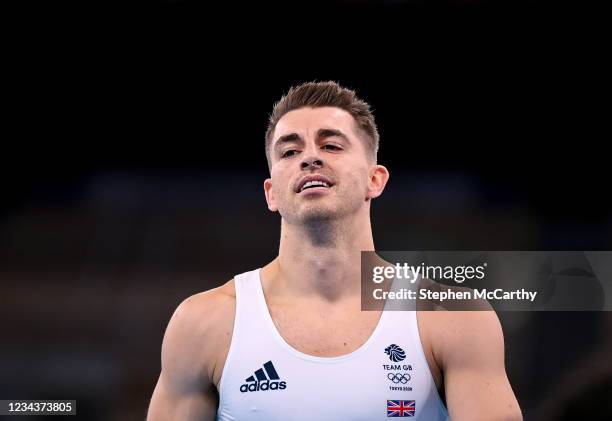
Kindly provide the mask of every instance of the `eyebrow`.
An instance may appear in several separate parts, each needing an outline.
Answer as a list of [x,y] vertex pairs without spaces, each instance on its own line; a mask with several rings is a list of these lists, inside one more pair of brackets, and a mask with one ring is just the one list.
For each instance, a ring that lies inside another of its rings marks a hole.
[[319,129],[317,132],[317,139],[332,137],[336,136],[341,138],[346,142],[349,144],[351,143],[350,139],[344,133],[339,130],[335,129],[323,128],[324,129]]
[[278,138],[275,143],[275,149],[279,144],[303,142],[301,141],[303,141],[301,137],[296,133],[289,133],[291,134],[284,135]]
[[[323,128],[318,130],[316,135],[317,139],[323,139],[336,136],[341,138],[349,144],[351,143],[350,139],[340,130],[327,128]],[[276,141],[274,145],[274,149],[277,149],[280,145],[290,143],[299,143],[304,141],[297,133],[290,133],[279,137]]]

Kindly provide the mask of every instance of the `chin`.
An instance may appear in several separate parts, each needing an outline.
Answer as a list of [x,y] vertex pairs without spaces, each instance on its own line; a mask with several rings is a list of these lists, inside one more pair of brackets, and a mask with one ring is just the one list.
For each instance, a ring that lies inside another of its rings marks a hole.
[[286,212],[280,212],[288,222],[298,224],[304,224],[328,222],[345,218],[356,211],[359,205],[358,203],[353,203],[354,206],[350,206],[350,203],[335,201],[314,201],[310,203],[302,203],[297,206],[290,206],[286,208]]
[[330,221],[342,217],[342,213],[338,208],[326,206],[313,206],[308,208],[301,211],[298,219],[304,223],[309,223]]
[[327,222],[334,219],[338,216],[330,212],[310,212],[301,216],[300,220],[305,224],[314,223]]

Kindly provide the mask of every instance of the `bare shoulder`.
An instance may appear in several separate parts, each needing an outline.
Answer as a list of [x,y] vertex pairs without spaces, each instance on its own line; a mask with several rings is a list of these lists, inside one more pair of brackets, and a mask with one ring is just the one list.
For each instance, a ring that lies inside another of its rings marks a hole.
[[222,322],[222,320],[218,320],[226,317],[228,311],[235,308],[235,302],[236,298],[235,293],[234,280],[232,279],[224,284],[210,290],[195,294],[185,299],[177,308],[172,318],[182,319],[185,322],[190,324],[194,323],[202,326],[202,328],[210,328],[218,322]]
[[233,328],[236,301],[235,294],[234,281],[230,280],[221,286],[207,291],[190,296],[179,305],[172,316],[166,331],[162,347],[162,371],[169,369],[183,379],[191,373],[197,377],[194,381],[212,382],[220,356],[229,345]]
[[180,330],[184,328],[188,329],[191,335],[199,336],[213,333],[224,325],[233,322],[231,317],[227,317],[233,315],[235,307],[235,296],[234,281],[232,279],[221,286],[207,291],[192,295],[184,300],[176,309],[171,319],[169,327],[174,327]]
[[443,370],[451,364],[467,364],[471,359],[476,363],[482,363],[482,356],[486,355],[496,360],[496,364],[503,363],[504,345],[503,331],[496,313],[492,310],[484,310],[480,311],[427,311],[419,312],[419,323],[423,326],[426,337],[425,342],[427,342],[438,365]]
[[[442,302],[420,302],[419,306],[428,311],[419,311],[418,317],[420,326],[422,326],[423,341],[428,344],[440,369],[447,361],[464,356],[474,355],[474,352],[466,352],[470,349],[473,350],[480,346],[490,349],[495,348],[503,353],[503,333],[497,315],[489,303],[483,299],[472,299],[468,301],[459,299]],[[431,291],[450,291],[454,293],[470,293],[471,289],[460,286],[446,286],[430,280],[425,280],[421,286]]]

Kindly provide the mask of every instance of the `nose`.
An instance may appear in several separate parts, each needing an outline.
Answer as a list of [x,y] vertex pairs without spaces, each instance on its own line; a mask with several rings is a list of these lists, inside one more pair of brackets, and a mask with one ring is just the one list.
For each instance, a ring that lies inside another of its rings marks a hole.
[[323,162],[320,158],[316,157],[309,157],[304,159],[303,159],[301,163],[301,169],[303,170],[311,168],[320,168],[323,166]]

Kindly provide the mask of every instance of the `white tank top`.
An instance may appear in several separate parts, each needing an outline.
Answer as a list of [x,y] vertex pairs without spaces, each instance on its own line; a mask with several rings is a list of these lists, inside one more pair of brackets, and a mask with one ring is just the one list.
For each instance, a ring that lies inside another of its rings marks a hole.
[[300,352],[287,343],[278,332],[267,307],[260,278],[260,269],[235,276],[236,312],[232,340],[219,385],[220,400],[216,420],[303,420],[307,421],[344,420],[384,420],[391,417],[409,417],[424,421],[448,420],[447,412],[439,396],[421,345],[415,311],[383,311],[375,331],[360,348],[348,354],[336,357],[317,357]]

